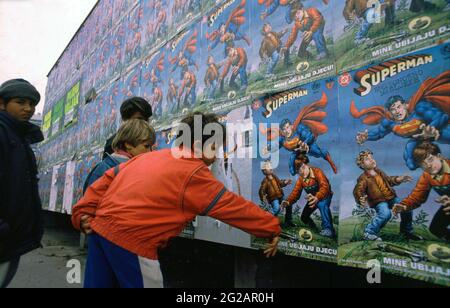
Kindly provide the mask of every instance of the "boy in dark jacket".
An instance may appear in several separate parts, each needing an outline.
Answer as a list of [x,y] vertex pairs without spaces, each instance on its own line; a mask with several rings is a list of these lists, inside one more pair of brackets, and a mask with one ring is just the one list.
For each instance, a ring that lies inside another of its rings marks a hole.
[[0,287],[4,288],[8,285],[16,273],[21,256],[39,247],[43,232],[41,212],[41,204],[38,192],[37,166],[35,156],[30,145],[43,141],[44,137],[39,128],[29,122],[35,111],[35,107],[40,100],[40,95],[34,86],[22,79],[14,79],[3,83],[0,87]]
[[[355,202],[364,208],[368,202],[370,208],[375,209],[376,215],[370,224],[366,226],[364,240],[373,241],[383,241],[378,235],[382,228],[385,227],[392,217],[392,208],[401,201],[397,196],[396,192],[393,187],[412,181],[411,176],[389,176],[379,169],[371,151],[361,151],[355,163],[365,172],[358,178],[354,191]],[[411,212],[401,214],[400,232],[406,239],[413,240],[419,240],[422,239],[413,234],[413,229],[412,222],[413,216]]]
[[281,204],[283,200],[284,196],[283,188],[291,184],[293,182],[290,180],[281,180],[275,175],[270,161],[266,161],[263,166],[262,171],[265,177],[261,184],[259,192],[260,200],[264,203],[269,203],[272,207],[271,213],[275,216],[279,215],[281,211]]

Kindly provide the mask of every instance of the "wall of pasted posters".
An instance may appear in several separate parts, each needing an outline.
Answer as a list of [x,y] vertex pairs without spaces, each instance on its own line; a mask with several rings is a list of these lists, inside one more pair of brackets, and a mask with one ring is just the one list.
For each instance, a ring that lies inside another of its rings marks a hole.
[[[226,150],[250,156],[218,160],[211,170],[229,189],[253,201],[279,218],[283,228],[281,251],[285,254],[364,268],[369,260],[377,259],[385,271],[445,285],[450,285],[448,219],[441,210],[448,200],[448,155],[449,77],[450,45],[449,0],[359,0],[100,0],[49,74],[43,125],[46,140],[41,146],[41,195],[45,209],[71,214],[71,206],[82,196],[82,185],[88,173],[100,161],[103,144],[120,126],[119,108],[122,101],[136,95],[144,97],[152,104],[154,115],[151,120],[158,133],[156,149],[170,146],[173,139],[172,128],[188,113],[194,111],[213,112],[220,115],[224,124],[239,124],[240,128]],[[258,249],[263,243],[229,226],[207,218],[200,218],[184,232],[187,237]],[[415,155],[431,150],[444,175],[431,176],[416,161]],[[377,164],[370,178],[362,168],[364,160]],[[394,218],[390,210],[399,214]]]

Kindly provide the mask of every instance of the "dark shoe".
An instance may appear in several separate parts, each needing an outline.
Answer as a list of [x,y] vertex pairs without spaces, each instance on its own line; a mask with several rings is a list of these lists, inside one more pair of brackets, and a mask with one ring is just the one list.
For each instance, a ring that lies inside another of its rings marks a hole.
[[406,240],[417,241],[423,241],[424,239],[423,237],[416,235],[412,233],[401,233],[401,236],[405,238]]
[[298,226],[292,222],[286,222],[282,224],[282,228],[294,228]]

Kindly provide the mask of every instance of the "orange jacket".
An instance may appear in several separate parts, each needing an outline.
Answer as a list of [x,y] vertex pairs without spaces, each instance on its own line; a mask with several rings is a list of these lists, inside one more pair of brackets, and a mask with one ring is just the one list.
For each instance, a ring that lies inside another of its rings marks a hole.
[[309,183],[305,183],[305,179],[301,177],[297,180],[297,182],[293,191],[287,199],[290,205],[294,204],[296,202],[300,199],[302,192],[305,187],[309,187],[311,186],[318,185],[318,191],[315,195],[319,200],[319,201],[323,200],[328,197],[332,194],[331,187],[329,181],[321,169],[313,167],[311,167],[313,172],[314,176]]
[[319,30],[319,29],[325,22],[324,17],[318,9],[313,7],[306,10],[308,16],[300,20],[296,20],[292,31],[286,43],[286,47],[289,48],[294,44],[297,38],[299,31],[303,32],[306,31],[310,31],[314,33]]
[[222,183],[215,179],[206,165],[198,158],[175,158],[169,148],[139,156],[120,166],[120,170],[116,177],[114,168],[108,171],[87,190],[85,195],[73,209],[72,223],[76,229],[80,230],[80,220],[83,215],[95,216],[91,222],[91,227],[96,233],[119,246],[137,255],[154,260],[158,259],[158,249],[165,246],[170,239],[179,235],[188,223],[195,219],[198,215],[213,217],[258,237],[265,238],[273,238],[281,233],[278,219],[251,202],[227,191]]
[[[447,186],[447,191],[450,190],[450,173],[445,173],[440,181],[433,178],[430,174],[425,172],[420,178],[414,189],[410,195],[401,202],[401,204],[406,205],[410,210],[415,209],[419,207],[426,202],[433,187],[443,187]],[[450,160],[447,160],[447,164],[450,164]]]

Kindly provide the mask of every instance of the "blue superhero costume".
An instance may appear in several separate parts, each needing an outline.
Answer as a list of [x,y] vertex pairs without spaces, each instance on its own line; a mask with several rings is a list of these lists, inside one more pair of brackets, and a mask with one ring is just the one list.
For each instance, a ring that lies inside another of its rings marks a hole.
[[[250,40],[240,29],[241,25],[243,25],[246,21],[245,13],[246,11],[246,0],[242,0],[240,4],[232,11],[228,19],[225,24],[223,23],[220,24],[217,30],[214,31],[210,34],[206,34],[207,39],[212,42],[209,48],[212,49],[216,48],[219,43],[221,43],[222,36],[226,34],[226,33],[230,33],[234,35],[234,38],[223,42],[225,44],[224,49],[224,56],[227,57],[229,48],[234,46],[234,41],[244,40],[250,47]],[[224,34],[220,31],[223,26],[225,27]]]
[[365,117],[362,123],[370,125],[379,125],[377,128],[369,131],[368,141],[377,141],[392,133],[402,138],[409,139],[404,150],[404,159],[407,165],[410,170],[416,170],[418,167],[413,158],[413,153],[418,144],[424,140],[420,138],[414,138],[413,136],[421,133],[420,127],[423,125],[434,127],[441,133],[437,142],[443,144],[450,144],[450,129],[449,125],[450,101],[450,71],[446,71],[437,77],[427,79],[416,93],[409,101],[409,115],[403,122],[397,122],[391,119],[383,106],[375,106],[359,111],[357,109],[354,102],[352,102],[350,112],[354,118],[360,118]]
[[443,144],[450,144],[450,127],[448,126],[449,116],[429,102],[420,102],[416,107],[415,111],[411,114],[401,123],[386,119],[383,120],[380,126],[376,129],[369,131],[369,141],[377,141],[392,133],[398,136],[409,140],[406,145],[404,156],[405,162],[410,170],[416,170],[418,167],[413,158],[413,154],[415,147],[423,140],[413,138],[412,136],[420,133],[420,126],[423,124],[434,127],[440,132],[440,137],[436,142]]
[[[320,148],[317,142],[317,137],[327,132],[328,128],[322,122],[327,115],[327,113],[322,110],[327,106],[328,98],[324,92],[322,99],[306,107],[302,110],[293,125],[289,120],[284,120],[280,127],[280,131],[276,132],[270,129],[267,133],[269,141],[274,140],[276,135],[279,139],[279,149],[283,148],[291,152],[289,159],[289,171],[293,176],[297,173],[295,169],[295,161],[299,153],[298,148],[300,142],[306,143],[309,147],[308,155],[318,158],[323,158],[328,162],[335,173],[337,173],[337,168],[334,163],[329,152]],[[280,132],[285,125],[289,124],[292,125],[294,131],[291,137],[283,136]],[[272,151],[271,146],[269,145],[267,150]]]

